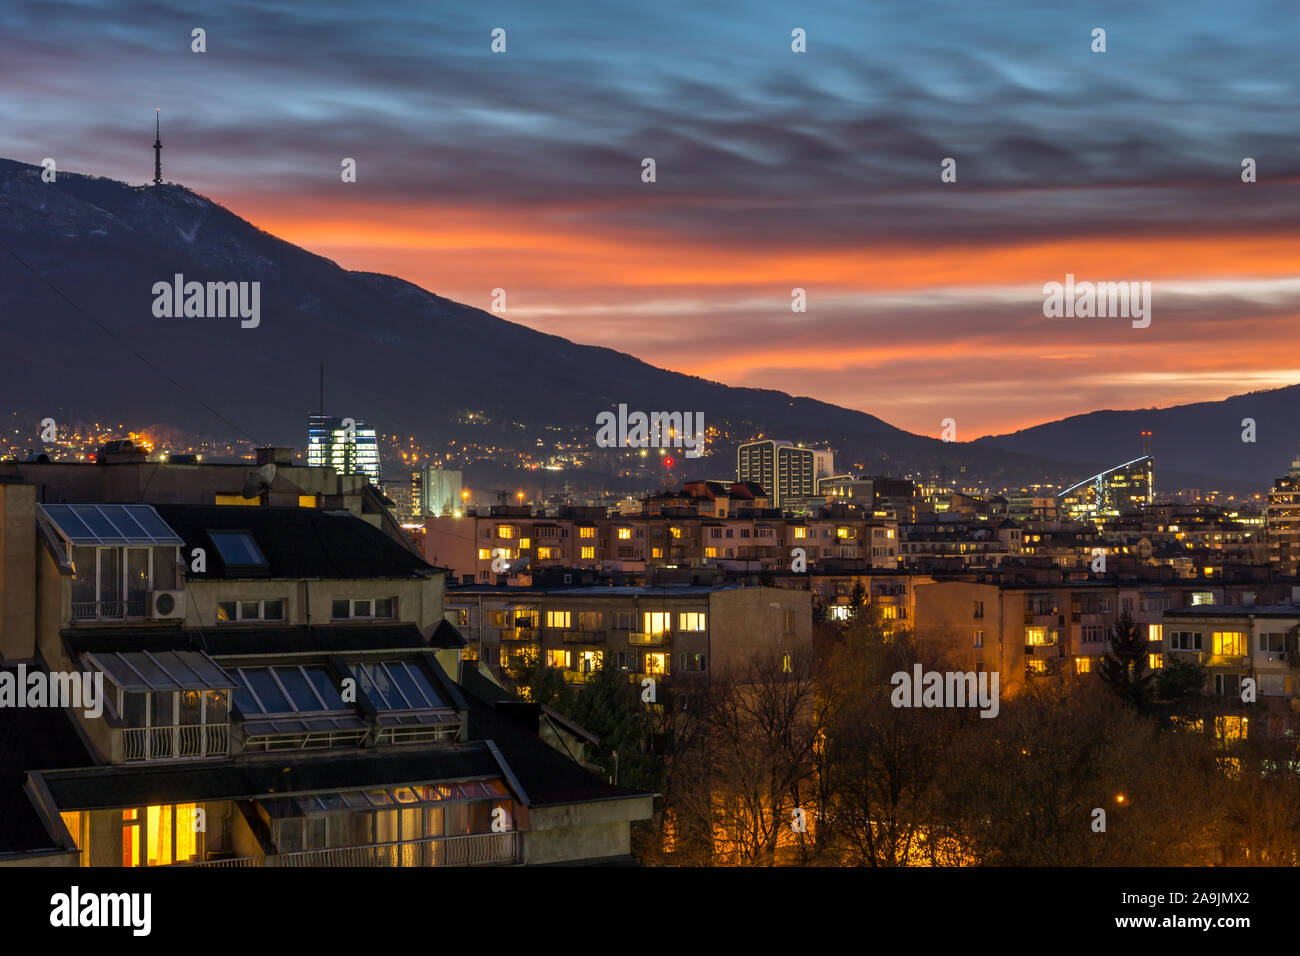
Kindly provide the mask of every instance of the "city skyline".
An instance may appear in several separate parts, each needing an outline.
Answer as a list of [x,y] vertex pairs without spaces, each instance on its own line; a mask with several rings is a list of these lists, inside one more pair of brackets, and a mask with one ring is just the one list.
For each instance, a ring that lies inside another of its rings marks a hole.
[[[1295,161],[1277,130],[1277,111],[1295,95],[1295,76],[1282,63],[1297,31],[1278,4],[1251,3],[1230,20],[1205,3],[1170,12],[1107,6],[1025,11],[1009,5],[946,11],[942,20],[832,7],[806,14],[763,5],[739,17],[690,11],[473,11],[446,25],[414,4],[358,15],[326,4],[306,13],[269,11],[202,14],[155,8],[85,7],[75,29],[16,6],[3,14],[2,71],[17,96],[0,103],[10,158],[144,184],[151,174],[149,114],[162,109],[165,178],[212,197],[260,227],[353,269],[391,273],[466,304],[489,309],[493,288],[508,290],[507,320],[732,385],[775,388],[870,412],[919,435],[937,435],[940,420],[961,411],[964,437],[1004,432],[1095,409],[1163,407],[1300,382],[1284,354],[1295,343]],[[1156,305],[1148,329],[1111,319],[1045,319],[1041,287],[1070,275],[1082,281],[1151,281]],[[77,68],[51,68],[96,23],[113,39],[78,52]],[[957,182],[940,182],[940,161],[957,159]],[[1258,183],[1241,182],[1242,158],[1258,162]],[[357,182],[340,182],[340,161],[356,158]],[[807,313],[789,311],[793,288],[807,291]],[[641,182],[642,158],[656,158],[657,182]],[[1090,50],[1093,28],[1107,29],[1106,53]],[[192,28],[206,30],[206,53],[190,51]],[[806,30],[807,53],[791,51],[792,29]],[[494,28],[507,30],[506,52],[490,51]],[[1206,80],[1207,62],[1228,82]]]

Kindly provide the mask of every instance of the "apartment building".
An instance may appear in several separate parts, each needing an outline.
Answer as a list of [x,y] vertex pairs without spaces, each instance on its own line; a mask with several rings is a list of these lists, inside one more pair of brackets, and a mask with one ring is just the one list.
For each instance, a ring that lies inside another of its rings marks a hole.
[[605,659],[628,673],[630,681],[648,676],[686,683],[713,673],[743,669],[753,655],[790,655],[812,644],[811,594],[772,586],[712,585],[527,587],[472,585],[450,587],[447,594],[447,617],[470,640],[466,653],[505,677],[516,672],[525,659],[535,659],[562,671],[570,683],[580,687]]
[[702,516],[693,509],[661,506],[656,513],[616,517],[592,516],[601,509],[562,509],[560,518],[537,515],[528,507],[493,507],[489,515],[427,517],[419,543],[426,560],[449,568],[457,580],[479,583],[495,582],[503,574],[517,581],[519,573],[551,568],[644,570],[655,567],[704,567],[737,562],[751,564],[755,570],[788,570],[795,557],[792,549],[803,548],[803,559],[813,565],[834,561],[858,562],[865,567],[896,568],[898,559],[897,525],[892,521],[845,510],[840,517],[806,518],[785,516],[775,509],[744,509],[722,517]]
[[[1214,736],[1225,742],[1257,735],[1277,739],[1291,739],[1295,736],[1296,712],[1300,710],[1300,657],[1297,653],[1297,635],[1300,631],[1300,603],[1291,602],[1278,604],[1224,605],[1207,603],[1169,610],[1163,615],[1163,642],[1166,658],[1185,657],[1194,659],[1208,670],[1205,691]],[[1247,678],[1254,681],[1254,702],[1242,700]]]
[[1289,592],[1290,582],[1246,579],[1236,581],[1159,578],[1089,578],[1080,573],[1042,572],[1036,581],[1022,579],[1028,575],[1008,570],[945,580],[936,575],[933,583],[918,583],[911,589],[916,603],[913,614],[917,636],[961,666],[969,668],[1001,669],[1003,688],[1010,693],[1026,678],[1092,672],[1100,665],[1113,624],[1126,613],[1146,631],[1154,667],[1162,666],[1168,617],[1177,610],[1215,605],[1246,609]]
[[[631,821],[649,817],[653,795],[608,785],[538,737],[536,714],[520,716],[519,705],[480,693],[478,675],[461,683],[464,639],[445,617],[443,569],[428,565],[399,537],[347,511],[318,508],[131,502],[71,499],[89,480],[78,469],[67,487],[48,471],[40,484],[0,481],[0,667],[51,684],[80,674],[104,691],[99,707],[0,706],[0,863],[99,866],[185,865],[235,867],[509,865],[628,858]],[[200,472],[191,498],[207,498],[213,477]],[[175,482],[166,497],[184,497]],[[106,464],[106,480],[121,480]]]
[[1287,474],[1278,478],[1269,493],[1265,517],[1265,527],[1269,563],[1281,573],[1292,575],[1300,574],[1300,455],[1292,464]]

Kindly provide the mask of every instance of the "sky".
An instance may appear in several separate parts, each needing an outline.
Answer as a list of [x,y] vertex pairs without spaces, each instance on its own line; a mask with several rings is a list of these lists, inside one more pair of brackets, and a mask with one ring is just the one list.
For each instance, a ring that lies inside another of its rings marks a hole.
[[[0,5],[0,156],[143,184],[153,177],[153,110],[162,110],[164,173],[268,231],[352,269],[394,274],[441,295],[486,309],[504,288],[507,319],[578,342],[620,349],[653,364],[735,385],[774,388],[859,409],[915,432],[939,436],[943,418],[956,419],[959,441],[1103,408],[1163,407],[1300,382],[1300,106],[1300,20],[1293,2],[996,2],[992,0],[825,3],[723,2],[224,3],[210,9],[151,0],[6,2]],[[1151,282],[1151,325],[1137,329],[1125,318],[1045,317],[1043,285],[1075,281]],[[356,159],[356,183],[342,182],[342,159]],[[206,53],[192,52],[191,30],[206,30]],[[956,182],[940,181],[943,159],[956,160]],[[1257,182],[1241,182],[1245,157],[1255,160]],[[791,310],[793,289],[805,290],[806,312]],[[495,28],[505,29],[505,53],[490,49]],[[643,159],[655,159],[655,183],[643,182]],[[806,52],[792,51],[794,29],[805,30]],[[1105,29],[1106,52],[1093,52],[1095,28]]]

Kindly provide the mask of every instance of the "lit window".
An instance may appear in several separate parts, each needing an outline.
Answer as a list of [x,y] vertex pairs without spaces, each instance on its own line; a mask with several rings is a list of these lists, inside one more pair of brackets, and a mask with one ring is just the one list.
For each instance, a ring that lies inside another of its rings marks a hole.
[[1242,632],[1213,632],[1213,653],[1217,656],[1243,656],[1246,652],[1246,634]]
[[1215,729],[1216,737],[1224,744],[1236,742],[1246,738],[1248,729],[1248,719],[1244,717],[1235,715],[1228,715],[1215,717]]
[[836,530],[836,536],[838,539],[845,540],[851,539],[855,537],[854,529],[847,527],[838,527]]
[[644,612],[643,616],[644,622],[644,629],[647,634],[662,634],[670,631],[670,614],[666,612]]
[[497,536],[501,539],[510,539],[514,538],[515,534],[514,528],[512,526],[505,525],[497,527]]
[[491,559],[491,549],[481,548],[478,551],[478,559],[481,561],[486,561]]
[[1046,627],[1029,627],[1025,629],[1025,644],[1035,646],[1043,646],[1047,645],[1047,631]]
[[215,497],[215,504],[223,506],[260,506],[261,502],[260,497],[249,498],[245,498],[241,495],[235,494],[217,494]]
[[793,529],[794,531],[794,539],[803,539],[807,537],[807,528],[803,527],[797,527]]
[[314,508],[318,507],[318,496],[314,495],[299,495],[299,506],[306,508]]
[[663,558],[663,549],[658,547],[651,548],[652,558]]
[[631,536],[631,528],[617,528],[617,535],[619,540],[630,540]]
[[548,547],[539,547],[537,550],[537,555],[538,559],[549,559],[553,557],[554,548]]
[[1163,667],[1163,655],[1158,653],[1151,653],[1149,656],[1149,667],[1153,670],[1159,669]]
[[1075,665],[1076,673],[1081,674],[1089,673],[1093,671],[1093,658],[1083,657],[1075,659]]
[[671,527],[670,530],[671,537],[675,539],[680,539],[682,536],[682,529],[679,527]]
[[1046,673],[1047,667],[1046,661],[1037,659],[1031,659],[1026,662],[1027,673],[1032,674],[1041,674]]
[[584,559],[595,559],[595,550],[594,546],[585,546],[581,548],[581,557]]
[[547,611],[547,628],[568,629],[571,625],[571,613],[568,611]]
[[680,612],[678,628],[681,631],[704,631],[706,616],[704,612]]
[[714,547],[705,547],[705,557],[710,558],[715,558],[719,557],[718,548]]
[[645,674],[663,675],[667,673],[667,663],[668,657],[667,653],[657,652],[654,652],[645,654]]
[[588,539],[594,538],[595,534],[595,529],[592,527],[584,527],[579,529],[579,538]]
[[570,653],[567,649],[552,649],[547,651],[547,667],[556,668],[564,669],[569,667]]
[[531,538],[520,538],[518,546],[520,550],[529,549],[531,546]]

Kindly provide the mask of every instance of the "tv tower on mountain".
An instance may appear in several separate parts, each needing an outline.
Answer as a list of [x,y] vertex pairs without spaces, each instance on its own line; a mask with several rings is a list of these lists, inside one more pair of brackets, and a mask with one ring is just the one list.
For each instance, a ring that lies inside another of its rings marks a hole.
[[156,108],[156,140],[154,145],[155,157],[155,175],[153,181],[155,185],[162,185],[161,166],[161,152],[162,146],[160,136],[160,108]]

